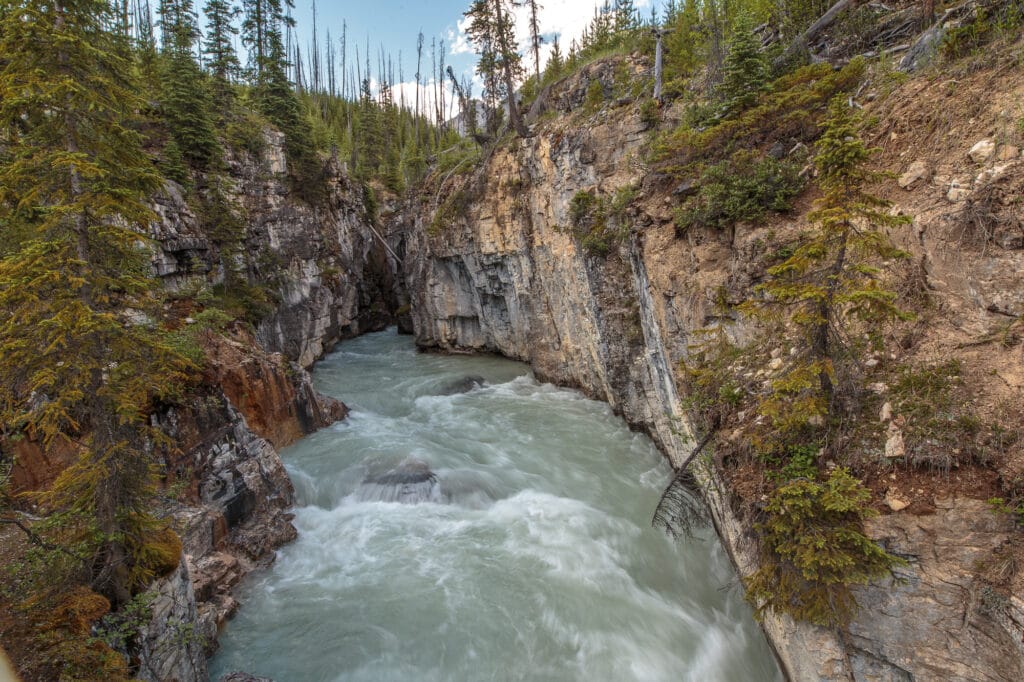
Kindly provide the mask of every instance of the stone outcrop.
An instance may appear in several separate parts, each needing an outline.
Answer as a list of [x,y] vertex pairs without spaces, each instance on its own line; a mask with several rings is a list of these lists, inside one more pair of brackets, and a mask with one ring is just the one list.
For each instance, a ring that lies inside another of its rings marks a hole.
[[[679,239],[673,226],[671,187],[662,188],[640,163],[644,126],[634,110],[607,109],[584,120],[540,122],[533,135],[496,150],[479,173],[436,188],[432,214],[424,215],[419,204],[398,218],[407,235],[405,273],[418,345],[447,351],[491,351],[531,363],[541,378],[575,388],[607,402],[631,424],[648,432],[676,465],[684,461],[696,440],[683,408],[678,370],[697,331],[709,323],[718,291],[738,292],[751,288],[767,230],[738,224],[730,236],[697,231]],[[862,609],[843,642],[830,631],[769,614],[763,625],[785,671],[794,680],[1020,679],[1024,672],[1019,622],[1011,599],[999,621],[978,608],[977,562],[1007,538],[1007,522],[990,514],[978,500],[954,499],[940,503],[935,516],[919,517],[905,512],[884,515],[868,528],[872,536],[909,561],[899,585],[882,585],[861,590]],[[607,256],[588,252],[572,234],[572,200],[581,190],[604,198],[629,185],[637,191],[637,201],[611,225],[621,236]],[[734,513],[729,487],[714,469],[700,473],[718,532],[742,575],[757,567],[757,548],[747,524]],[[570,107],[603,71],[588,67],[553,100],[558,108]],[[957,294],[1013,296],[976,286]],[[927,178],[924,169],[904,186],[917,190]],[[1013,292],[1024,291],[1018,274]],[[462,196],[458,205],[442,198]]]
[[360,189],[350,182],[336,161],[327,162],[325,200],[313,206],[297,198],[282,173],[286,168],[283,135],[267,130],[262,155],[257,159],[243,152],[226,158],[230,177],[224,182],[227,199],[244,227],[241,255],[224,254],[210,227],[185,200],[179,187],[170,182],[154,204],[159,220],[152,226],[152,237],[159,248],[154,254],[154,269],[171,290],[186,290],[191,286],[220,284],[225,280],[224,262],[234,260],[251,284],[267,289],[277,300],[274,310],[257,324],[256,337],[263,349],[279,353],[307,368],[340,340],[380,329],[391,322],[397,265],[367,215]]
[[249,428],[279,449],[289,445],[305,435],[345,417],[348,409],[339,401],[315,392],[308,373],[279,353],[269,354],[261,352],[254,338],[245,329],[234,329],[230,335],[208,335],[205,341],[207,361],[207,375],[204,380],[208,385],[220,387],[229,401],[244,415]]
[[137,678],[149,682],[164,682],[168,680],[203,680],[208,677],[206,655],[202,630],[195,627],[199,619],[192,581],[186,565],[182,563],[172,574],[157,581],[149,590],[154,595],[150,605],[152,615],[149,624],[142,629],[138,638],[138,652],[141,663]]
[[183,486],[182,503],[172,512],[185,550],[178,572],[155,583],[153,617],[142,643],[140,677],[149,680],[206,680],[205,656],[216,647],[217,630],[239,607],[230,590],[248,572],[273,561],[276,549],[297,536],[289,511],[294,490],[276,450],[347,415],[345,405],[314,390],[307,369],[339,340],[381,328],[393,320],[397,259],[366,214],[361,195],[334,161],[328,163],[326,197],[314,207],[296,198],[288,188],[282,135],[268,130],[261,158],[241,154],[228,158],[227,195],[244,228],[242,254],[221,253],[221,246],[175,185],[170,184],[156,201],[154,269],[169,289],[183,292],[225,283],[225,261],[244,272],[249,284],[269,292],[277,304],[250,332],[237,325],[222,334],[203,334],[200,338],[207,360],[201,388],[189,401],[154,415],[154,423],[170,436],[174,446],[166,452],[168,484]]

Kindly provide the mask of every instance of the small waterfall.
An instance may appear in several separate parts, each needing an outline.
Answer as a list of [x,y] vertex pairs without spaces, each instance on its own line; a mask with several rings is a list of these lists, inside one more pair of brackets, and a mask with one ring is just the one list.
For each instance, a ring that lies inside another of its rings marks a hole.
[[356,499],[362,502],[382,502],[412,504],[427,502],[440,502],[442,498],[440,486],[437,476],[424,461],[408,458],[397,465],[380,473],[369,473],[356,492]]

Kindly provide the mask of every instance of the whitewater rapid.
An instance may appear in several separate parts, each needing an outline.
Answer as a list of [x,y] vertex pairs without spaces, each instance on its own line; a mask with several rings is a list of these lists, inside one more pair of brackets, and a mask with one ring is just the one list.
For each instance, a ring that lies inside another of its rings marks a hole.
[[[317,389],[344,400],[353,411],[348,419],[302,440],[281,454],[296,486],[298,540],[282,549],[272,569],[251,574],[238,592],[243,607],[221,634],[220,649],[210,664],[213,679],[230,670],[243,670],[282,682],[350,680],[680,680],[707,681],[782,680],[777,665],[738,588],[736,575],[712,531],[706,529],[698,538],[677,544],[650,526],[651,513],[672,472],[648,438],[633,432],[605,406],[576,392],[538,383],[524,365],[492,357],[455,357],[416,353],[411,340],[389,331],[347,342],[315,367]],[[406,460],[425,464],[437,480],[420,504],[390,503],[366,482]]]

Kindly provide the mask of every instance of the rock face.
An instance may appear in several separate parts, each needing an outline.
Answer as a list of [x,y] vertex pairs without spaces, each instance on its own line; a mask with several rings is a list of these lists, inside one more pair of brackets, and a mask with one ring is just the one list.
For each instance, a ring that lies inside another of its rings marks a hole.
[[339,340],[382,328],[392,320],[396,263],[368,218],[359,189],[350,183],[336,162],[328,163],[326,199],[314,207],[295,197],[280,171],[285,168],[283,135],[268,130],[261,159],[243,154],[227,158],[230,175],[225,192],[244,227],[241,256],[223,254],[212,230],[184,199],[178,187],[170,182],[154,205],[159,218],[152,228],[152,236],[159,248],[154,257],[154,268],[167,287],[182,290],[197,283],[218,284],[224,281],[224,261],[232,261],[243,270],[250,284],[267,288],[279,299],[274,311],[258,324],[256,337],[262,347],[308,368]]
[[208,360],[206,383],[212,386],[219,386],[231,403],[244,414],[248,425],[256,434],[266,439],[276,448],[284,447],[317,429],[344,418],[348,409],[338,401],[318,393],[313,389],[309,374],[287,360],[279,353],[270,354],[259,352],[255,339],[245,330],[235,329],[230,335],[209,335],[206,340],[206,352]]
[[157,581],[150,589],[155,595],[151,603],[152,620],[140,633],[140,668],[137,678],[149,682],[163,682],[167,680],[203,680],[208,678],[206,654],[203,644],[202,633],[194,628],[198,615],[193,587],[187,567],[183,563],[171,575]]
[[[423,215],[420,205],[399,218],[407,235],[405,273],[418,345],[452,351],[493,351],[530,363],[542,379],[577,388],[610,404],[627,422],[648,432],[677,466],[685,459],[696,440],[684,412],[676,368],[713,312],[716,292],[750,290],[765,232],[739,224],[731,236],[698,232],[678,239],[672,223],[670,187],[658,188],[639,162],[643,126],[636,115],[613,115],[605,111],[573,124],[543,123],[533,136],[496,151],[479,174],[441,188],[436,197],[464,193],[461,207],[436,201],[433,215]],[[1000,625],[977,609],[972,561],[999,546],[1008,530],[998,518],[982,530],[972,525],[983,514],[975,500],[953,500],[935,516],[925,519],[902,512],[884,516],[869,528],[870,534],[910,561],[902,587],[880,586],[862,590],[863,605],[846,644],[829,631],[768,614],[763,625],[789,678],[796,680],[1022,679],[1021,630],[1009,612]],[[582,191],[608,198],[627,185],[637,189],[637,202],[612,225],[623,235],[606,256],[588,253],[571,234],[573,196]],[[757,566],[757,550],[750,533],[733,512],[727,487],[713,468],[700,473],[718,531],[741,574],[750,574]],[[907,185],[924,186],[925,167]],[[585,74],[567,89],[586,90]],[[572,91],[556,101],[572,108]]]
[[928,680],[988,681],[1024,679],[1024,659],[1018,624],[1014,635],[987,613],[981,587],[972,574],[978,563],[992,556],[992,549],[1011,539],[1011,529],[1006,520],[992,513],[986,501],[965,499],[937,499],[935,514],[919,516],[904,513],[886,515],[870,521],[867,530],[891,551],[910,560],[910,567],[898,571],[899,582],[860,589],[857,597],[867,615],[851,624],[851,658],[856,679]]
[[205,656],[215,648],[217,630],[239,607],[230,590],[247,572],[274,561],[275,549],[297,537],[288,509],[294,500],[291,482],[276,450],[347,415],[342,403],[316,393],[306,370],[339,340],[386,326],[393,318],[397,261],[367,216],[360,195],[334,163],[328,166],[326,199],[315,208],[294,197],[281,173],[286,169],[282,135],[268,131],[261,159],[242,156],[227,159],[231,177],[226,194],[244,221],[242,255],[224,254],[208,228],[172,184],[155,203],[159,220],[151,230],[157,246],[153,267],[170,290],[224,283],[225,261],[242,270],[251,285],[270,291],[278,303],[256,326],[255,335],[237,326],[222,335],[207,334],[200,339],[208,361],[200,392],[187,402],[154,416],[154,423],[170,436],[175,446],[166,453],[168,481],[185,487],[184,502],[173,513],[185,552],[177,572],[153,585],[158,595],[141,651],[140,678],[148,680],[207,680]]

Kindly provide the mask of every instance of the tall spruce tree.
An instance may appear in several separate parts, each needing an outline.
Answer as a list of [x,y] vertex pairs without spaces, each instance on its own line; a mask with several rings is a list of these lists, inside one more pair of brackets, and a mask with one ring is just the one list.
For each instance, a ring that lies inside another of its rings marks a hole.
[[540,54],[539,56],[540,46],[544,40],[540,29],[539,16],[539,11],[544,7],[536,0],[526,0],[529,11],[530,46],[533,53],[535,66],[535,74],[538,85],[541,81]]
[[241,65],[234,49],[233,38],[239,32],[234,23],[240,15],[239,9],[229,0],[207,0],[204,9],[207,25],[207,31],[202,50],[207,59],[206,64],[213,79],[215,97],[219,108],[224,109],[231,100],[230,84],[237,80],[241,71]]
[[294,187],[303,198],[315,202],[322,192],[322,166],[314,148],[311,125],[305,117],[301,104],[287,75],[290,64],[286,50],[284,32],[293,26],[294,22],[286,11],[294,6],[291,0],[246,0],[242,33],[244,42],[249,45],[254,85],[253,96],[260,112],[285,135],[285,148]]
[[849,346],[854,323],[877,325],[904,317],[896,304],[896,293],[883,287],[878,262],[907,256],[895,247],[882,229],[907,223],[908,219],[885,211],[889,204],[863,190],[863,185],[879,176],[864,167],[871,153],[858,136],[856,116],[843,97],[837,97],[830,105],[823,135],[817,145],[816,165],[823,195],[809,216],[817,225],[816,230],[799,244],[786,260],[768,270],[769,279],[757,288],[765,297],[744,304],[745,311],[779,325],[788,333],[795,334],[794,347],[798,349],[781,376],[774,381],[773,390],[762,399],[758,410],[769,420],[773,433],[769,440],[782,444],[816,424],[835,417],[841,405],[854,399],[860,390],[852,380],[854,349]]
[[748,14],[742,13],[738,18],[734,27],[734,32],[729,44],[724,67],[724,78],[720,89],[720,93],[729,111],[735,112],[748,107],[755,103],[768,81],[769,72],[767,59],[761,48],[761,42],[754,32],[753,22]]
[[129,63],[108,27],[115,25],[110,3],[103,0],[25,0],[7,4],[0,21],[0,139],[4,140],[0,168],[0,360],[0,420],[6,433],[22,433],[39,440],[45,449],[62,445],[78,452],[77,458],[37,500],[46,519],[35,524],[35,530],[68,551],[52,554],[43,581],[51,586],[68,577],[83,579],[116,603],[124,602],[173,556],[175,566],[179,552],[155,542],[153,439],[159,436],[148,426],[147,410],[155,397],[172,395],[185,377],[188,363],[162,343],[153,324],[143,315],[127,316],[124,310],[149,311],[153,302],[148,257],[140,231],[153,219],[146,200],[161,184],[135,130],[135,112],[144,106]]
[[383,137],[381,127],[380,113],[374,100],[369,78],[364,78],[360,89],[361,94],[356,131],[356,153],[357,165],[355,170],[358,177],[365,182],[380,171],[383,147]]
[[633,30],[638,27],[639,23],[638,11],[633,0],[616,0],[613,11],[614,17],[614,32],[619,33]]
[[159,8],[164,39],[160,97],[164,117],[180,153],[190,164],[202,169],[210,167],[220,157],[220,149],[214,129],[211,97],[206,78],[193,56],[193,48],[199,36],[192,0],[161,0]]
[[560,78],[565,65],[560,45],[559,37],[556,35],[552,41],[552,47],[544,73],[544,83],[550,83]]
[[501,98],[501,91],[495,32],[496,21],[490,0],[474,0],[464,15],[469,21],[467,33],[478,54],[476,70],[482,80],[484,88],[483,94],[487,116],[486,127],[489,134],[496,135],[497,108]]
[[[527,132],[518,109],[515,84],[525,75],[521,57],[518,52],[511,4],[509,0],[475,0],[464,14],[470,21],[467,32],[479,55],[477,70],[484,82],[485,96],[493,103],[504,98],[509,114],[509,120],[514,132],[523,137]],[[491,120],[497,118],[492,115]]]

